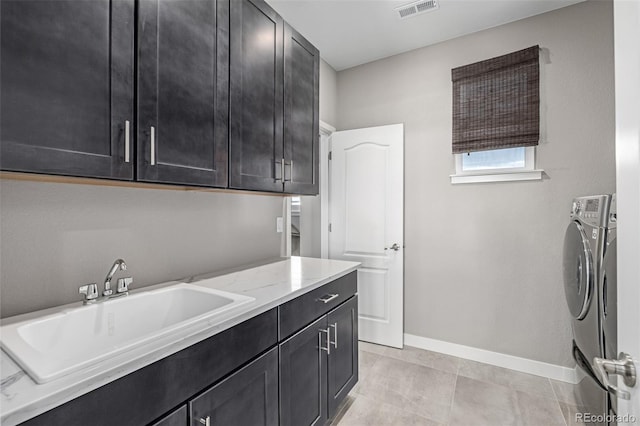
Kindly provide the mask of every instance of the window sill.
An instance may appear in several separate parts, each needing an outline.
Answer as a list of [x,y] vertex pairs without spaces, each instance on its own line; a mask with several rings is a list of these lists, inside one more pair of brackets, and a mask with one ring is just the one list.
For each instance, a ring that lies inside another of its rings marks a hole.
[[542,180],[542,174],[544,170],[538,169],[534,170],[527,170],[515,172],[498,172],[488,173],[462,174],[450,175],[451,183],[454,184],[480,183],[495,182],[520,181],[531,180]]

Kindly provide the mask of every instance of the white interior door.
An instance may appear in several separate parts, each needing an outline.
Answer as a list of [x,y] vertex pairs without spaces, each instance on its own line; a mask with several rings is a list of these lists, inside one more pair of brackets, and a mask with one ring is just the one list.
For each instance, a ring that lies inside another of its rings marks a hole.
[[358,272],[359,316],[359,336],[360,340],[401,348],[403,344],[403,209],[404,205],[403,192],[403,124],[336,132],[332,134],[331,146],[329,206],[330,213],[329,258],[362,262]]
[[[640,374],[640,261],[640,182],[640,51],[637,44],[640,39],[640,2],[629,0],[614,0],[615,49],[616,125],[616,148],[618,227],[617,247],[618,255],[618,350],[629,354],[635,362],[636,373]],[[618,378],[617,385],[630,393],[630,400],[618,398],[618,415],[633,415],[636,420],[630,423],[640,422],[640,389],[638,384],[632,387],[627,386]]]

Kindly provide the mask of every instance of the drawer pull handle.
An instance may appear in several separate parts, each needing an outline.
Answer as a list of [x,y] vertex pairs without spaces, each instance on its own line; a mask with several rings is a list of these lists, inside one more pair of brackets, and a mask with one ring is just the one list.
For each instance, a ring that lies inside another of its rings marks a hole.
[[321,301],[326,304],[335,299],[340,296],[338,295],[340,294],[329,294],[317,299],[320,301]]
[[156,148],[155,127],[151,125],[150,130],[150,162],[151,166],[157,165],[156,164]]
[[204,418],[200,418],[199,421],[202,424],[206,426],[210,426],[210,416],[208,416]]
[[130,122],[129,120],[125,120],[125,150],[124,161],[127,163],[131,162],[130,161]]
[[[329,328],[325,329],[320,329],[319,332],[318,336],[319,340],[319,349],[322,350],[326,351],[329,356],[331,351],[330,348],[330,338],[329,334],[330,334]],[[326,342],[327,346],[325,347],[322,346],[322,333],[326,333]]]
[[338,332],[337,327],[338,325],[336,321],[334,324],[331,324],[328,326],[334,329],[334,340],[329,342],[333,344],[335,349],[339,348],[338,347]]

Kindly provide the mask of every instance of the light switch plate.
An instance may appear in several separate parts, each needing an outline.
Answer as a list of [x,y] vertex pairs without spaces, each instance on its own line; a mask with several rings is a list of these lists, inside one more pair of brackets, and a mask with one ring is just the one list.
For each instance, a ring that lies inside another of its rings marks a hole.
[[282,233],[283,231],[283,217],[277,217],[276,220],[276,229],[277,233]]

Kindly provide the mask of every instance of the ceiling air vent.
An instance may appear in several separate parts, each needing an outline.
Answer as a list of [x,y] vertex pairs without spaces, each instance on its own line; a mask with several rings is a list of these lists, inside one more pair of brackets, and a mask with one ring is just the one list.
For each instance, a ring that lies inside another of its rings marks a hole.
[[396,13],[397,11],[399,19],[404,19],[424,13],[432,11],[438,9],[438,4],[436,0],[422,0],[408,4],[395,8]]

